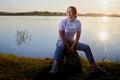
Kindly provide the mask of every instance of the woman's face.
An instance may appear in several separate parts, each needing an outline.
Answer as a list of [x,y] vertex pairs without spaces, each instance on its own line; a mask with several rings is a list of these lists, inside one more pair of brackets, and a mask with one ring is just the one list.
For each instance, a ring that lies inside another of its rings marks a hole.
[[75,19],[75,16],[72,9],[70,8],[68,8],[67,11],[67,15],[69,19]]

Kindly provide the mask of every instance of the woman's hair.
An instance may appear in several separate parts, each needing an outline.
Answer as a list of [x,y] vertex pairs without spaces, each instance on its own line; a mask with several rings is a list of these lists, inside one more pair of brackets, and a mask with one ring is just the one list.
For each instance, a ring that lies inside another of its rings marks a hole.
[[70,6],[67,8],[67,12],[70,7],[72,10],[73,15],[75,15],[75,19],[78,15],[76,7],[72,6]]

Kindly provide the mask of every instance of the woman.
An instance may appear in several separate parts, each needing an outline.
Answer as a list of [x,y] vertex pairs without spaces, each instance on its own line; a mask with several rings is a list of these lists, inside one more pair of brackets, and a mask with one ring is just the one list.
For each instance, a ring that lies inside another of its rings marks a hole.
[[[54,60],[51,71],[49,72],[54,74],[57,73],[59,70],[59,65],[61,61],[62,57],[62,53],[65,48],[66,48],[68,53],[70,54],[74,54],[75,52],[73,51],[78,50],[84,51],[89,62],[92,65],[93,71],[98,72],[106,72],[97,65],[96,64],[93,57],[90,47],[86,44],[79,42],[78,42],[80,38],[81,32],[81,24],[79,20],[75,18],[77,18],[77,10],[74,6],[70,6],[70,8],[69,6],[66,13],[67,17],[68,18],[63,19],[60,24],[59,27],[59,38],[56,44],[56,48],[54,56]],[[69,43],[72,43],[71,47],[70,45],[69,47]],[[76,34],[76,36],[74,35]],[[75,36],[75,39],[74,37]]]

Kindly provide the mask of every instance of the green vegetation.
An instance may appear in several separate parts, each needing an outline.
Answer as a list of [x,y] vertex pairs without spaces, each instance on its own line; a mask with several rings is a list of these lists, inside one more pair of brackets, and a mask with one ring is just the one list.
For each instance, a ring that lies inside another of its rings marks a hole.
[[36,74],[39,71],[43,68],[47,66],[49,66],[52,61],[51,59],[46,59],[48,58],[44,59],[35,59],[31,58],[19,57],[13,55],[9,55],[0,53],[0,80],[3,79],[3,80],[6,79],[18,79],[22,80],[26,79],[30,79],[32,80],[33,78]]
[[[13,55],[11,55],[0,53],[0,80],[52,80],[54,79],[50,79],[51,77],[51,75],[49,75],[49,71],[51,67],[52,63],[53,60],[48,58],[42,59],[30,58],[20,57]],[[101,74],[95,75],[97,74],[91,74],[91,67],[87,60],[82,58],[81,57],[82,67],[83,72],[80,74],[72,76],[68,76],[69,78],[69,80],[120,80],[120,64],[116,62],[104,62],[100,61],[96,63],[107,71],[106,74]],[[61,78],[57,79],[59,80]],[[41,78],[42,76],[42,79]]]

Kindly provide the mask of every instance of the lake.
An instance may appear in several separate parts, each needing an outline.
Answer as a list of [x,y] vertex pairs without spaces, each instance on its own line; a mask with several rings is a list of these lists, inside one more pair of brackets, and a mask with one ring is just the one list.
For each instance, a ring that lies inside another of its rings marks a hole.
[[[13,54],[19,56],[29,57],[38,58],[51,58],[53,57],[56,45],[56,42],[58,38],[58,28],[59,22],[66,16],[0,16],[0,52],[7,54]],[[96,61],[97,60],[108,59],[114,61],[120,61],[120,50],[119,46],[120,40],[120,18],[118,17],[105,17],[107,16],[101,17],[84,17],[80,16],[77,18],[81,21],[82,25],[82,32],[81,37],[79,41],[87,44],[90,46],[93,53],[93,55]],[[84,52],[80,51],[78,51],[79,55],[85,57],[85,56]]]

